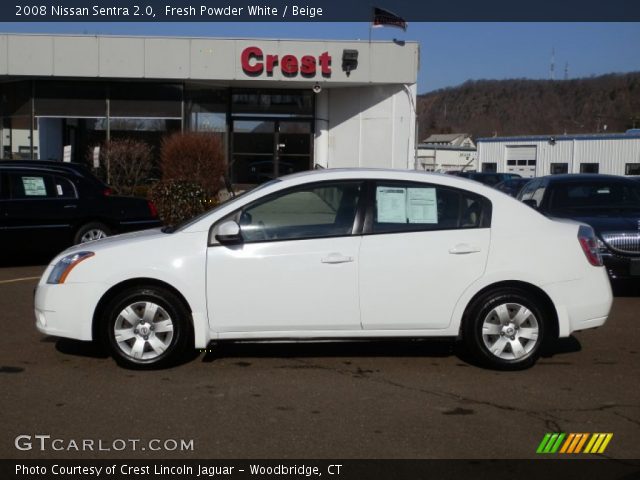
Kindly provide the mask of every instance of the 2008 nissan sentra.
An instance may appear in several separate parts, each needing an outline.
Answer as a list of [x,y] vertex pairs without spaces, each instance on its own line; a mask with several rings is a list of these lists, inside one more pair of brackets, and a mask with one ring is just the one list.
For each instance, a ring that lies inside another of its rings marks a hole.
[[547,343],[576,331],[604,325],[612,303],[611,289],[592,228],[574,222],[551,220],[500,192],[472,181],[451,176],[403,171],[353,169],[313,171],[276,179],[174,229],[152,230],[113,237],[73,247],[57,256],[42,275],[35,297],[36,325],[41,332],[56,336],[103,342],[118,362],[126,366],[157,367],[172,363],[189,348],[206,348],[211,341],[456,337],[485,365],[505,370],[531,367]]

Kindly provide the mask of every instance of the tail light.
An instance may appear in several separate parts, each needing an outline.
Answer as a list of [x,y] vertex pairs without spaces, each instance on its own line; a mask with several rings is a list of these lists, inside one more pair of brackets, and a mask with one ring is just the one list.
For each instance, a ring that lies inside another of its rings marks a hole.
[[107,187],[103,189],[103,196],[108,196],[112,195],[113,191],[110,187]]
[[153,202],[149,201],[147,201],[147,202],[151,217],[156,218],[158,217],[158,212],[157,208]]
[[592,266],[602,266],[603,264],[600,248],[598,241],[593,229],[590,226],[579,226],[578,236],[578,240],[587,259]]

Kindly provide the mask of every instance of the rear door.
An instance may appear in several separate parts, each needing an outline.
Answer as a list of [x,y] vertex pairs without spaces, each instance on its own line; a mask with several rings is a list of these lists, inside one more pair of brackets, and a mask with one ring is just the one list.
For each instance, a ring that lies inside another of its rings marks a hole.
[[15,170],[6,172],[9,197],[5,202],[5,227],[9,234],[10,239],[14,242],[24,242],[32,247],[60,248],[67,245],[71,242],[73,225],[77,216],[78,200],[75,186],[65,176],[34,170]]
[[488,199],[468,191],[423,183],[377,181],[370,192],[370,206],[365,225],[365,231],[360,250],[360,303],[363,328],[372,330],[441,329],[449,325],[455,304],[467,287],[482,275],[485,269],[490,240],[491,205]]

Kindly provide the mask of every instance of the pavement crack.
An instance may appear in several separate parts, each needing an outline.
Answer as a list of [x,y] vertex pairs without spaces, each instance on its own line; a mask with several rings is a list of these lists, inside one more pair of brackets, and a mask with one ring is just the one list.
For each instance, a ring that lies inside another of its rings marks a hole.
[[446,392],[440,392],[418,387],[407,385],[382,378],[376,377],[366,374],[361,374],[362,370],[358,366],[355,371],[337,367],[325,366],[303,360],[304,359],[295,359],[301,363],[321,369],[332,371],[341,375],[348,375],[352,377],[390,386],[396,388],[404,389],[409,391],[418,392],[435,397],[469,405],[477,405],[484,406],[500,410],[521,413],[543,422],[549,428],[559,431],[563,430],[559,422],[564,421],[571,421],[553,414],[548,411],[538,411],[521,408],[490,401],[474,399],[457,394]]

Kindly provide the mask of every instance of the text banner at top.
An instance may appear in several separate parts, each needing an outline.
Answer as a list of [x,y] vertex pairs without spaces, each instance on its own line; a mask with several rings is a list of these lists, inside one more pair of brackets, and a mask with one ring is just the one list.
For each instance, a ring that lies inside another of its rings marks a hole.
[[255,2],[251,0],[97,0],[16,0],[0,3],[0,22],[216,22],[220,21],[257,22],[371,22],[373,18],[373,7],[387,9],[400,19],[410,22],[465,22],[469,21],[524,22],[640,22],[640,1],[630,0],[610,0],[605,3],[599,0],[539,0],[535,2],[518,2],[511,0],[459,0],[454,2],[403,0],[383,0],[372,2],[368,0],[266,0]]

